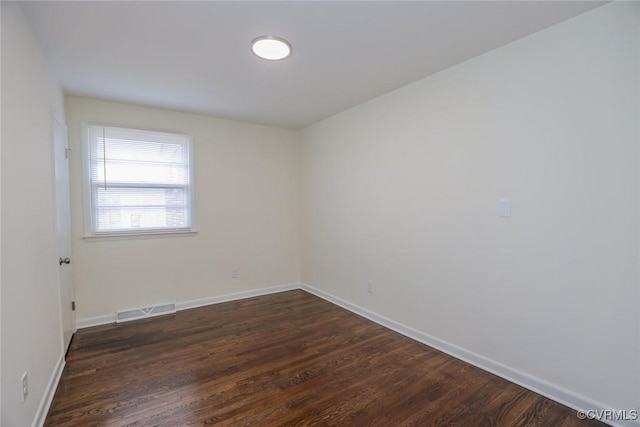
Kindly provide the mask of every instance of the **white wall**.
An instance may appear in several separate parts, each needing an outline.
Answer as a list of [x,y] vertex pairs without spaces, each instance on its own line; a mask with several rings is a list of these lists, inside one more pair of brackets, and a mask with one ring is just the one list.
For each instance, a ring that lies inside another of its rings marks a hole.
[[[495,365],[571,396],[574,402],[594,401],[606,407],[625,409],[639,408],[639,217],[639,3],[618,3],[607,5],[500,48],[310,126],[302,132],[303,210],[303,281],[321,291],[424,333]],[[498,199],[512,199],[512,218],[498,218]],[[364,291],[367,278],[374,281],[374,294]]]
[[[43,401],[47,387],[62,356],[61,334],[58,301],[55,229],[51,119],[51,109],[64,118],[62,91],[49,70],[37,41],[18,4],[13,2],[1,2],[2,26],[2,96],[1,128],[2,148],[1,181],[1,263],[2,267],[1,332],[2,346],[1,369],[2,417],[0,423],[3,427],[24,427],[32,424]],[[25,403],[21,401],[21,376],[26,370],[29,376],[29,395]]]
[[[71,156],[71,179],[74,273],[78,319],[81,324],[87,320],[109,321],[116,311],[166,302],[182,302],[300,282],[299,203],[299,132],[202,116],[70,96],[66,98],[67,118]],[[81,121],[190,133],[194,139],[195,167],[195,211],[198,235],[164,238],[118,240],[82,239],[83,223],[81,169]],[[231,273],[234,267],[239,267],[240,277],[232,280]]]

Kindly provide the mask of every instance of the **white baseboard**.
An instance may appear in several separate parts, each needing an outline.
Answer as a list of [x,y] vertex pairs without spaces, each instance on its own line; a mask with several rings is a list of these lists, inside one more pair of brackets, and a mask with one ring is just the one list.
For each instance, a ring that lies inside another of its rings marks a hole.
[[42,427],[45,421],[63,371],[65,365],[64,354],[61,354],[58,360],[45,390],[45,392],[40,403],[33,421],[32,427]]
[[[180,311],[193,308],[237,300],[276,293],[302,288],[299,283],[288,284],[250,290],[199,299],[180,302],[176,302],[176,311]],[[76,320],[76,329],[81,329],[100,325],[116,323],[115,314],[111,314]]]
[[294,283],[292,284],[287,284],[264,288],[250,290],[217,296],[194,300],[176,303],[176,310],[179,311],[215,304],[232,301],[249,298],[276,293],[297,289],[300,289],[300,283]]
[[80,329],[107,324],[114,323],[116,322],[115,314],[105,315],[76,320],[76,328]]
[[[557,385],[505,365],[435,337],[393,320],[303,283],[301,289],[401,334],[452,356],[530,390],[576,410],[613,411],[613,409],[591,399]],[[610,425],[618,427],[640,427],[640,421],[620,421],[600,420]]]

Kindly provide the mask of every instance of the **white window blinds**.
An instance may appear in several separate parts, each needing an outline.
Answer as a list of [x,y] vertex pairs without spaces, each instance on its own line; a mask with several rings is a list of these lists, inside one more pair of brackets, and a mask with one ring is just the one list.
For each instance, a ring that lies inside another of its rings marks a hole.
[[87,129],[89,160],[89,176],[92,234],[130,233],[179,230],[189,230],[191,226],[191,141],[187,135],[96,125],[88,125]]

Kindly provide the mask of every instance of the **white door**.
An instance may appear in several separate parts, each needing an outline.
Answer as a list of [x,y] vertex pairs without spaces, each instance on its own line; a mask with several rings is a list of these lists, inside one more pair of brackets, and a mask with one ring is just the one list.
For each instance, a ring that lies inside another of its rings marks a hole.
[[53,115],[53,132],[55,172],[56,214],[58,259],[55,261],[58,265],[58,277],[59,295],[63,336],[63,346],[65,353],[75,330],[75,312],[74,293],[72,284],[71,257],[71,232],[70,209],[69,178],[67,135],[66,125]]

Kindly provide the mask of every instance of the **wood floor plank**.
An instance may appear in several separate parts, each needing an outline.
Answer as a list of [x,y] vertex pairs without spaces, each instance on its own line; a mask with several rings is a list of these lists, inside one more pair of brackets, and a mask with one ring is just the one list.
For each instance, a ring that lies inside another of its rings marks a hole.
[[45,426],[192,426],[201,425],[238,426],[304,426],[308,425],[351,426],[547,426],[555,425],[586,426],[604,425],[595,421],[578,420],[574,411],[539,395],[412,340],[300,290],[296,290],[189,310],[162,317],[80,330],[73,339],[67,358],[67,363],[46,420]]

